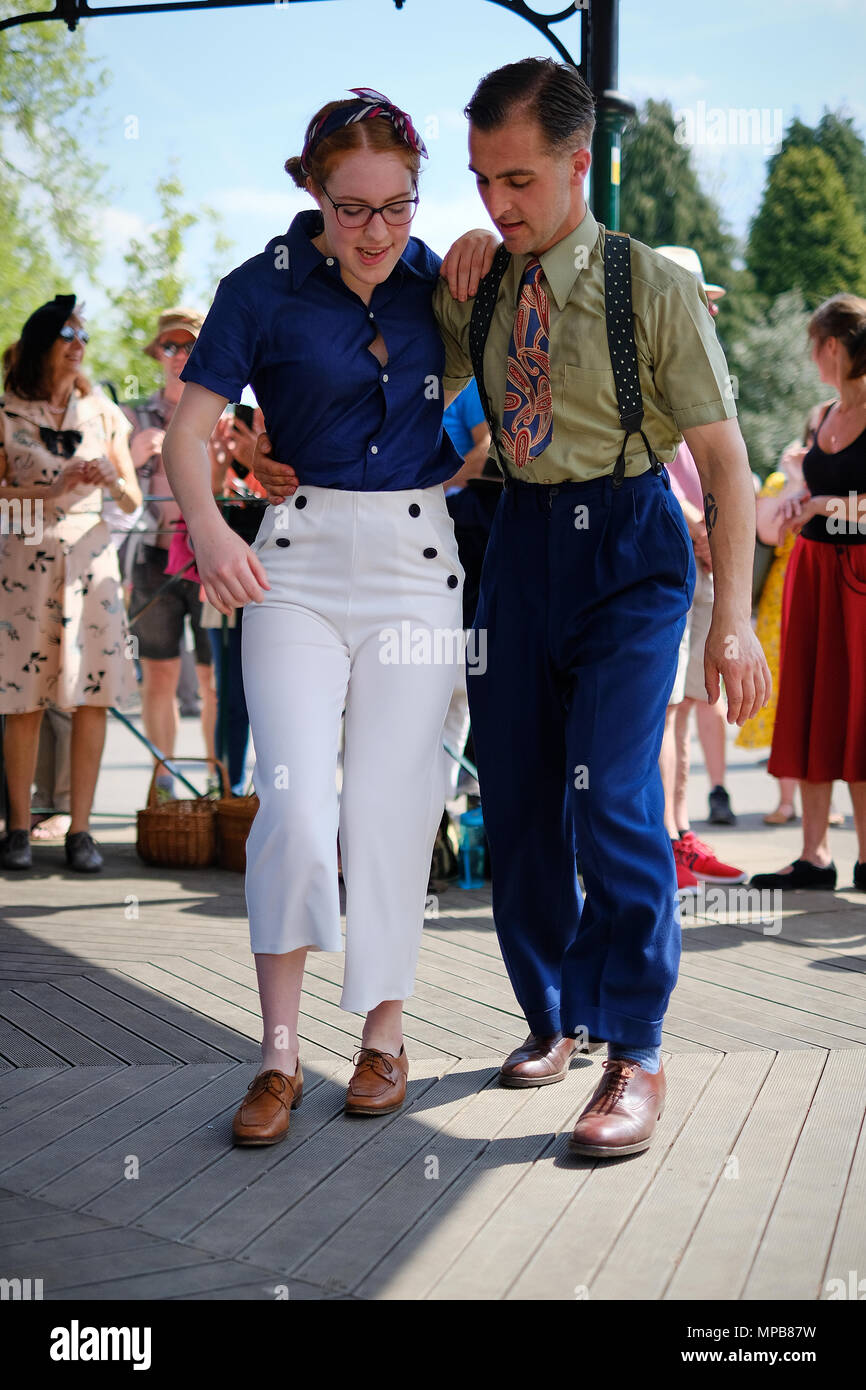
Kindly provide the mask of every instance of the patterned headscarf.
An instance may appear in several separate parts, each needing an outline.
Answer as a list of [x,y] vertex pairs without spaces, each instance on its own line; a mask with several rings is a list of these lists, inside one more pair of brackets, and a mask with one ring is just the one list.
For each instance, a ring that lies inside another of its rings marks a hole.
[[308,132],[301,158],[301,168],[306,177],[310,175],[310,159],[317,145],[336,130],[363,120],[382,117],[391,121],[404,143],[414,152],[428,158],[426,146],[408,114],[393,104],[382,94],[372,89],[358,88],[350,89],[359,100],[338,108],[319,120]]

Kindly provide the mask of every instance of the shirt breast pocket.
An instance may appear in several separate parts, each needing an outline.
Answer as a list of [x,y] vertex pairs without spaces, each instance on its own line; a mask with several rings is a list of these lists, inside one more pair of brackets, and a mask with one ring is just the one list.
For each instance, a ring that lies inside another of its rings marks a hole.
[[578,452],[581,463],[593,469],[603,469],[615,461],[617,449],[616,435],[619,428],[618,411],[613,373],[609,365],[602,367],[588,367],[565,363],[562,374],[558,415],[563,421],[571,443]]

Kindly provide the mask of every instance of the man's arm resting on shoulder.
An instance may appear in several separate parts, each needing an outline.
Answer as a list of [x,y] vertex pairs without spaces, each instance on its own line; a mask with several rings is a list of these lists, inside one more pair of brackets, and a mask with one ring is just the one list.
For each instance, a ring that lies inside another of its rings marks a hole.
[[751,627],[751,593],[756,520],[754,489],[748,464],[747,450],[735,417],[682,430],[695,461],[703,488],[706,527],[713,564],[715,595],[712,622],[705,649],[705,679],[709,702],[714,703],[720,692],[720,676],[724,678],[728,702],[728,722],[741,725],[767,703],[773,685],[762,650]]

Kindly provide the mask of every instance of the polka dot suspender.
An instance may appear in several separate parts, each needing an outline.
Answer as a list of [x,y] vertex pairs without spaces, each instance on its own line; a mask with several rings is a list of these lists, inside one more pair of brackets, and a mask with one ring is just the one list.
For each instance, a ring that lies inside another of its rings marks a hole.
[[[632,318],[630,243],[629,235],[606,231],[604,241],[604,264],[606,323],[610,359],[615,381],[620,423],[625,432],[621,448],[613,468],[613,487],[621,486],[625,473],[625,447],[632,433],[639,432],[645,444],[653,472],[661,473],[662,466],[640,426],[644,415],[638,372],[638,365]],[[481,282],[473,307],[469,330],[469,350],[481,402],[493,439],[500,468],[507,481],[510,477],[499,443],[500,422],[494,419],[484,384],[483,371],[484,351],[502,280],[510,260],[510,253],[500,244],[491,269]]]
[[491,269],[481,281],[472,310],[469,329],[469,349],[480,400],[491,433],[500,469],[507,482],[510,476],[500,448],[500,437],[501,421],[494,419],[484,384],[483,371],[484,351],[498,296],[500,286],[511,257],[504,244],[500,244],[496,251]]
[[644,413],[639,378],[632,312],[630,241],[628,234],[606,231],[604,241],[605,316],[610,360],[614,376],[620,421],[625,434],[613,471],[613,487],[620,487],[625,475],[625,448],[631,434],[639,432],[645,444],[653,472],[657,474],[663,470],[641,427]]

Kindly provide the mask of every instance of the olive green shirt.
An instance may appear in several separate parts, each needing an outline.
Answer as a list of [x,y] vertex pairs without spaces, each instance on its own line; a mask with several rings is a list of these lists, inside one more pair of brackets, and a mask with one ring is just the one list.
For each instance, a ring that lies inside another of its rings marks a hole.
[[[539,257],[550,305],[550,371],[553,406],[553,437],[548,447],[513,474],[526,482],[549,483],[593,478],[611,472],[623,441],[607,338],[604,301],[603,229],[588,209],[580,225]],[[704,292],[693,275],[633,238],[631,248],[633,319],[644,414],[642,428],[658,458],[668,464],[674,457],[685,429],[737,416],[730,379]],[[485,349],[484,382],[495,422],[503,418],[506,366],[518,294],[528,255],[514,255],[505,270]],[[444,389],[461,390],[473,373],[467,340],[473,302],[454,301],[444,279],[439,279],[433,303],[445,347]],[[651,464],[640,435],[635,432],[626,447],[626,473],[631,476],[644,472]]]

